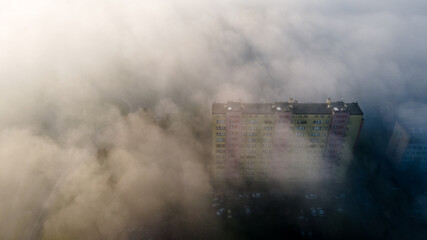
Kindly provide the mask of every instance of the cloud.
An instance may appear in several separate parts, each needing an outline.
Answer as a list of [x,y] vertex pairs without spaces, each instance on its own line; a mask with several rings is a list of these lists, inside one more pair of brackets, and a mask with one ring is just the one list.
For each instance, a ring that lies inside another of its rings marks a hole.
[[331,0],[325,1],[178,1],[57,1],[0,1],[0,71],[1,187],[2,205],[0,209],[1,237],[19,239],[39,235],[50,238],[122,238],[125,227],[162,213],[176,201],[185,207],[195,204],[199,209],[205,203],[200,194],[192,194],[188,189],[209,193],[208,170],[204,168],[210,153],[210,103],[241,99],[245,101],[278,101],[293,98],[302,101],[322,101],[329,97],[351,101],[358,98],[361,106],[370,109],[382,104],[389,107],[413,101],[425,102],[427,50],[423,31],[426,27],[425,4],[421,1],[402,2],[390,1],[346,3]]

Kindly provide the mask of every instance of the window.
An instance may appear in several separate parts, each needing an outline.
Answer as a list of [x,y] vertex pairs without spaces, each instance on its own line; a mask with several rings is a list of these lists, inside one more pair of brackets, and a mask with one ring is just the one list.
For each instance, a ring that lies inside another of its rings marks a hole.
[[300,136],[298,137],[303,136],[304,136],[304,133],[298,132],[297,131],[296,136]]
[[266,132],[265,131],[264,136],[272,136],[272,133],[270,132]]
[[224,124],[225,122],[225,120],[217,120],[216,123],[219,124]]
[[316,126],[311,129],[315,130],[321,130],[321,127],[320,126]]
[[313,123],[316,124],[322,124],[325,122],[322,120],[314,120]]
[[272,121],[271,120],[267,120],[263,122],[266,124],[272,124]]
[[297,126],[297,129],[300,130],[304,130],[306,128],[303,126]]
[[310,140],[312,141],[310,142],[316,142],[320,141],[316,138],[314,138]]
[[223,138],[217,138],[216,141],[219,142],[225,142],[225,139]]
[[305,120],[297,120],[297,124],[307,124],[307,121]]
[[256,126],[249,126],[248,129],[251,130],[256,130]]
[[219,136],[225,136],[225,132],[217,132],[216,135]]
[[254,132],[248,132],[248,136],[256,136],[256,133]]
[[272,130],[273,127],[271,126],[267,126],[269,127],[264,127],[264,130]]
[[311,136],[320,136],[320,133],[316,132],[312,133],[311,132]]
[[224,130],[227,128],[224,126],[216,126],[216,130]]
[[248,140],[246,141],[251,142],[256,142],[256,138],[248,138]]

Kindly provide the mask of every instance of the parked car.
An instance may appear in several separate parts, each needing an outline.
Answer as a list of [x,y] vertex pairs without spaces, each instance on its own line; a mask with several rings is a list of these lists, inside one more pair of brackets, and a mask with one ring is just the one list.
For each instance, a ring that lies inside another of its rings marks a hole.
[[249,206],[245,206],[245,211],[246,215],[250,215],[251,214],[251,210]]
[[242,194],[238,194],[238,198],[248,198],[249,196],[250,195],[244,193]]
[[230,218],[232,218],[232,213],[231,209],[228,209],[227,217]]
[[305,198],[311,200],[317,199],[317,195],[315,194],[307,194],[306,193]]
[[301,231],[301,236],[303,237],[307,236],[307,237],[311,238],[313,234],[312,235],[312,231]]
[[311,208],[310,208],[312,215],[313,216],[317,216],[317,213],[315,208],[313,207]]
[[254,198],[260,198],[261,196],[261,194],[259,193],[253,193],[252,196]]
[[317,212],[320,217],[324,217],[324,212],[322,208],[317,208]]
[[336,200],[341,199],[345,199],[346,198],[346,194],[342,193],[340,194],[335,195],[335,199],[338,199]]
[[221,208],[221,209],[217,211],[217,215],[220,216],[225,212],[225,208]]

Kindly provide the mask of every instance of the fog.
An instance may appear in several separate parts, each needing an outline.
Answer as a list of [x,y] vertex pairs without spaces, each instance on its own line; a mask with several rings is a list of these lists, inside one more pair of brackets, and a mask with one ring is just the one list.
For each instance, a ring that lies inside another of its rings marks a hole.
[[[366,119],[362,146],[379,149],[386,143],[376,135],[379,123],[393,123],[395,118],[410,113],[425,118],[427,80],[427,46],[425,42],[427,25],[427,4],[423,1],[358,1],[354,3],[330,0],[324,1],[195,1],[191,0],[123,1],[82,0],[72,1],[52,1],[0,0],[0,203],[0,239],[126,239],[131,228],[143,227],[153,232],[162,231],[159,224],[171,216],[176,216],[166,228],[186,229],[208,224],[198,220],[213,190],[209,180],[211,103],[241,99],[245,102],[263,102],[286,101],[290,96],[302,102],[322,102],[329,98],[351,102],[358,100]],[[216,226],[216,220],[205,217],[211,226]],[[371,157],[368,152],[360,155]]]

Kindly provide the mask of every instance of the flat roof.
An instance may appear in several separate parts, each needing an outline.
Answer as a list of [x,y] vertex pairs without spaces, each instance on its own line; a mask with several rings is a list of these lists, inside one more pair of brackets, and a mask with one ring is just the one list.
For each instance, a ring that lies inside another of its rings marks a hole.
[[[273,114],[278,111],[290,112],[294,114],[331,114],[334,109],[335,108],[342,112],[349,112],[350,115],[363,115],[363,113],[359,106],[357,102],[350,103],[346,103],[342,102],[331,102],[329,108],[327,103],[300,103],[296,102],[290,103],[286,102],[266,103],[248,103],[238,102],[216,103],[212,103],[212,114],[224,114],[228,111],[240,111],[245,114]],[[279,107],[280,111],[276,108]]]

